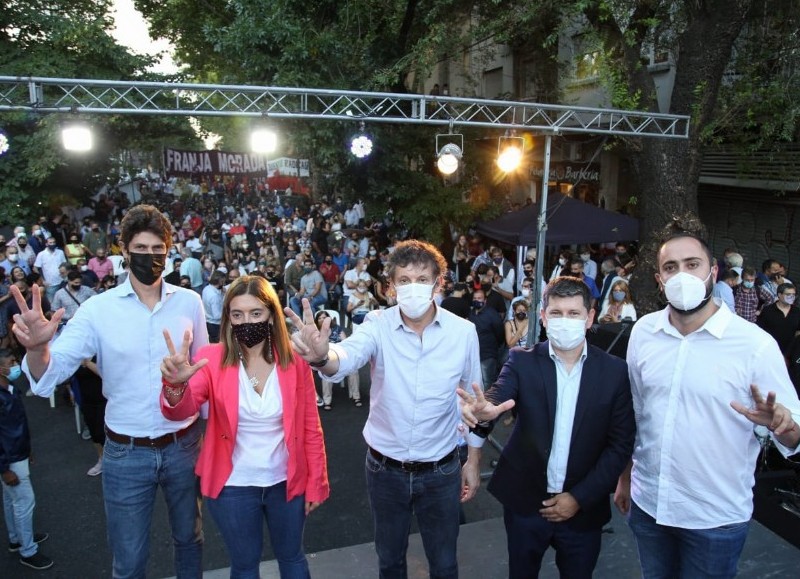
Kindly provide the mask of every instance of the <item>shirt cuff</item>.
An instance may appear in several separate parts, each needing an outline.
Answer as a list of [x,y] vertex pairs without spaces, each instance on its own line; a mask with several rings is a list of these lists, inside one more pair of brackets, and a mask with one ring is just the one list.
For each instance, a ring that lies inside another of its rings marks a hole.
[[479,436],[471,432],[467,434],[466,439],[468,446],[477,448],[481,448],[485,443],[486,439]]

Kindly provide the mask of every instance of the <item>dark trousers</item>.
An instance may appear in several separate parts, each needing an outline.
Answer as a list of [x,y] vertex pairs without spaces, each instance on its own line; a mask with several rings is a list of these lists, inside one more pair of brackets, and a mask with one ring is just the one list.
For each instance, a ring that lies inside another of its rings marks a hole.
[[577,579],[591,578],[599,556],[602,528],[586,530],[575,530],[569,522],[552,523],[541,517],[538,513],[522,514],[514,512],[506,507],[504,511],[504,520],[507,534],[509,561],[509,579],[536,579],[539,575],[543,556],[551,545],[556,551],[556,562],[561,578]]
[[209,339],[209,343],[218,343],[220,338],[220,324],[213,324],[208,322],[206,323]]

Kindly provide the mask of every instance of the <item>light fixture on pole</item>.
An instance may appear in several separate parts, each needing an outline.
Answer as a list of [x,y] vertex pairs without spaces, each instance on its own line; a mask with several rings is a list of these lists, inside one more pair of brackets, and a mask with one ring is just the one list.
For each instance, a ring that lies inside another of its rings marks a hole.
[[507,173],[511,172],[517,169],[522,162],[524,150],[524,138],[506,135],[499,138],[498,147],[498,156],[497,163],[500,169]]
[[373,143],[369,136],[364,133],[365,125],[362,120],[359,127],[359,133],[353,136],[350,142],[350,151],[356,158],[363,159],[370,155],[373,149]]
[[447,134],[436,134],[437,167],[443,175],[447,176],[451,175],[457,171],[460,165],[463,154],[464,146],[463,134],[452,134],[452,123],[451,126],[451,132]]
[[266,119],[267,114],[263,113],[264,120],[258,122],[252,129],[250,135],[250,147],[252,152],[260,154],[271,154],[277,149],[278,139],[277,134],[273,129]]
[[85,124],[76,122],[64,126],[61,131],[62,140],[62,144],[65,150],[73,152],[89,152],[93,147],[93,137],[91,129]]
[[9,149],[9,141],[7,136],[2,132],[0,132],[0,155],[2,155],[8,151]]

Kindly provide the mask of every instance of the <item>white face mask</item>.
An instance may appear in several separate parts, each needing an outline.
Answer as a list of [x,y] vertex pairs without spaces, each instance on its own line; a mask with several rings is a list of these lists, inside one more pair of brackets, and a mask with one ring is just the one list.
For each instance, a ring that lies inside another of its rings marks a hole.
[[410,283],[396,287],[397,301],[401,311],[404,315],[413,320],[421,318],[428,310],[432,302],[433,284]]
[[693,310],[699,306],[706,300],[708,291],[706,285],[706,281],[710,278],[711,272],[703,280],[686,272],[680,272],[668,280],[664,285],[664,289],[665,295],[670,305],[676,310],[685,312]]
[[567,259],[565,258],[559,258],[558,263],[562,266],[566,265],[567,261]]
[[521,291],[521,295],[526,298],[530,296],[531,292],[531,290],[527,288],[523,288]]
[[565,351],[573,350],[582,344],[585,339],[586,325],[586,319],[561,318],[547,318],[547,335],[549,339],[557,349]]

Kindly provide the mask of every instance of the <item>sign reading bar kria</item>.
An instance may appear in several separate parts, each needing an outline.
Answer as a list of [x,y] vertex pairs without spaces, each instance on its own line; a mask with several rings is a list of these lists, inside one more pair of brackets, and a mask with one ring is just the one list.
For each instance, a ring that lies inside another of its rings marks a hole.
[[264,155],[243,152],[182,150],[167,148],[164,152],[164,167],[167,174],[172,176],[223,175],[271,176],[276,174],[285,175],[298,175],[298,164],[301,177],[308,176],[308,160],[284,158],[270,160]]

